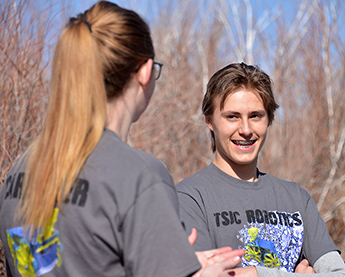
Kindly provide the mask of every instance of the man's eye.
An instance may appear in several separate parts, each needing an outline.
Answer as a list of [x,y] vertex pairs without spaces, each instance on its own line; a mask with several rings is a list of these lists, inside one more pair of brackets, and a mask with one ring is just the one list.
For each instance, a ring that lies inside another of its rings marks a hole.
[[261,116],[257,114],[250,116],[253,118],[260,118]]

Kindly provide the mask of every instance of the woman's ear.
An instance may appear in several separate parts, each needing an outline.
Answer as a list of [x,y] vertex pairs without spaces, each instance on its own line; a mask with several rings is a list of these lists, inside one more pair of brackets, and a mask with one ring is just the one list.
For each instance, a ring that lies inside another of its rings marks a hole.
[[145,90],[147,87],[147,85],[150,80],[152,72],[153,66],[153,61],[152,59],[148,59],[144,64],[142,64],[138,71],[137,70],[136,76],[139,83],[142,87]]
[[213,131],[212,117],[208,115],[206,116],[205,117],[205,122],[210,130]]

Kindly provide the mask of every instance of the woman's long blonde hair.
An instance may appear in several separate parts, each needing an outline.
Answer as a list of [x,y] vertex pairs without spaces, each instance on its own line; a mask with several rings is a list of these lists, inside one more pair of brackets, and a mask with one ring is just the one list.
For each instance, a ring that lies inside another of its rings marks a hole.
[[44,127],[38,138],[29,149],[28,156],[28,161],[26,170],[18,215],[25,227],[31,226],[44,228],[52,215],[56,204],[61,208],[86,160],[101,138],[106,123],[106,101],[120,96],[124,87],[133,73],[142,62],[155,56],[149,28],[142,18],[133,11],[127,10],[109,2],[101,1],[76,18],[72,18],[59,38],[56,48],[53,62],[51,82],[51,95]]

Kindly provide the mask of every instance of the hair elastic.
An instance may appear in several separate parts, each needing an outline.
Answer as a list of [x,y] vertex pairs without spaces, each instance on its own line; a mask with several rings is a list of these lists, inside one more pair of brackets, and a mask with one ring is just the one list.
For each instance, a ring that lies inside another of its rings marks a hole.
[[85,23],[85,25],[86,23],[89,29],[90,33],[92,33],[91,25],[87,20],[81,19],[80,20],[80,21]]

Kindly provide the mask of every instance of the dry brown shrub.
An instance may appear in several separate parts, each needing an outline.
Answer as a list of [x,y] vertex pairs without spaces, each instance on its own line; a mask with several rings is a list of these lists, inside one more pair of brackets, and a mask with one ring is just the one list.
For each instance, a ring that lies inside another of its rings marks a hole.
[[[4,0],[0,6],[0,116],[0,188],[3,183],[8,172],[11,168],[18,157],[25,151],[28,146],[36,137],[40,130],[43,123],[46,106],[48,99],[48,91],[49,73],[48,69],[50,44],[52,37],[54,37],[54,28],[51,27],[54,17],[49,6],[43,10],[37,10],[37,6],[29,0],[22,0],[18,1]],[[5,276],[3,260],[0,263],[0,276]],[[2,249],[2,245],[0,245],[0,252]]]
[[[129,143],[156,156],[166,164],[176,182],[188,177],[206,166],[213,158],[210,148],[210,138],[200,108],[207,81],[216,70],[229,63],[245,61],[259,64],[273,79],[276,98],[280,106],[259,162],[261,170],[284,179],[295,181],[308,190],[317,204],[335,243],[345,256],[345,238],[344,234],[345,216],[345,189],[344,126],[345,96],[343,90],[345,82],[345,44],[341,30],[344,7],[340,1],[318,1],[318,5],[307,5],[304,11],[298,1],[291,1],[295,5],[296,17],[289,21],[284,12],[269,23],[276,28],[259,32],[256,25],[241,29],[236,27],[236,17],[213,7],[235,7],[236,2],[245,7],[244,1],[221,0],[213,1],[167,1],[166,6],[160,2],[161,12],[149,15],[157,52],[156,59],[164,64],[162,77],[156,84],[156,92],[148,109],[131,129]],[[46,18],[49,13],[36,11],[29,1],[15,1],[3,0],[0,7],[0,186],[16,159],[37,135],[41,128],[48,96],[49,72],[47,68],[49,57],[46,51],[54,34],[48,33],[52,17]],[[238,15],[238,22],[248,22],[249,13],[244,13],[242,9]],[[257,35],[251,48],[246,39],[253,34]],[[254,9],[251,20],[256,23],[259,16]],[[300,21],[297,17],[298,13],[304,16]],[[331,8],[336,3],[336,10]]]

